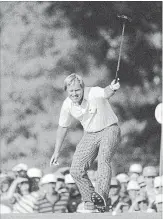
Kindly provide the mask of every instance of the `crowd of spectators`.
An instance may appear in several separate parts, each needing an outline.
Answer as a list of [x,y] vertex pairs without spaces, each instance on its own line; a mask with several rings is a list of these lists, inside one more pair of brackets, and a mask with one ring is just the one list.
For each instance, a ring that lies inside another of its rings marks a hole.
[[[86,213],[84,209],[84,205],[81,198],[81,195],[73,179],[70,174],[68,167],[63,167],[54,172],[46,174],[43,174],[42,170],[35,168],[29,168],[25,163],[20,163],[7,172],[1,172],[0,177],[0,195],[1,199],[0,206],[0,210],[1,214],[6,213],[72,213],[77,212],[82,213]],[[132,164],[129,169],[128,173],[120,173],[113,177],[112,178],[110,184],[110,191],[108,195],[108,200],[106,212],[110,212],[114,215],[125,212],[135,212],[139,211],[151,213],[154,212],[162,212],[163,206],[163,176],[158,176],[155,166],[147,166],[143,168],[140,164]],[[96,182],[96,171],[92,170],[88,170],[88,175],[94,187]]]

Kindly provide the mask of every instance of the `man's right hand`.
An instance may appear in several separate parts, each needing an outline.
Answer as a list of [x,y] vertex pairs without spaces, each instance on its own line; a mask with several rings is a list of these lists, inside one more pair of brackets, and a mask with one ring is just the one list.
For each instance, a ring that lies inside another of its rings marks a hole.
[[55,165],[59,165],[58,160],[59,154],[55,152],[54,152],[51,158],[50,162],[50,166]]

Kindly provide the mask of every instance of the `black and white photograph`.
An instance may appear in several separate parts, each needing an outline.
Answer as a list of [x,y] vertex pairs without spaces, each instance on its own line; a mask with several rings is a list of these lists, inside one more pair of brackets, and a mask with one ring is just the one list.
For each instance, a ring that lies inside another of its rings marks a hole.
[[161,219],[163,215],[163,118],[162,89],[162,1],[0,1],[0,147],[0,215],[2,219],[113,219]]

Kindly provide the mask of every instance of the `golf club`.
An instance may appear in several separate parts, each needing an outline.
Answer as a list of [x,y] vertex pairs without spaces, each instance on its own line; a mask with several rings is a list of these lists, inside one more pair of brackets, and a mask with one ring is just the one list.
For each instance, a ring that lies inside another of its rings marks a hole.
[[118,15],[117,17],[122,21],[123,25],[121,39],[120,47],[118,61],[116,72],[115,81],[116,84],[118,80],[119,66],[120,68],[120,62],[122,50],[123,40],[124,36],[124,32],[126,24],[126,22],[131,22],[131,18],[127,17],[129,16],[123,15]]

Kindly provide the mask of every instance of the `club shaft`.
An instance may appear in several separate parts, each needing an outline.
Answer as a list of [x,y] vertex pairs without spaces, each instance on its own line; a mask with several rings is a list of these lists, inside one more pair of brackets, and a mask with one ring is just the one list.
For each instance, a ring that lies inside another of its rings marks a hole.
[[125,21],[123,24],[122,34],[121,38],[120,49],[119,54],[117,67],[115,81],[116,79],[116,83],[118,79],[118,73],[120,65],[121,56],[122,50],[123,41],[124,35],[125,25]]

